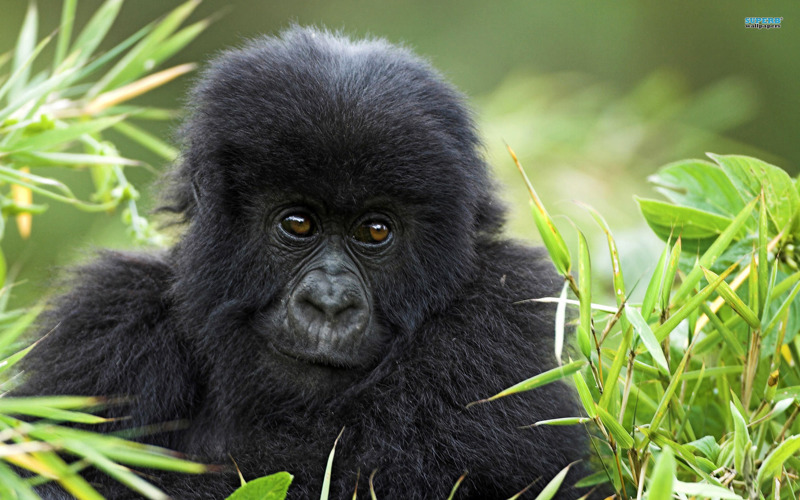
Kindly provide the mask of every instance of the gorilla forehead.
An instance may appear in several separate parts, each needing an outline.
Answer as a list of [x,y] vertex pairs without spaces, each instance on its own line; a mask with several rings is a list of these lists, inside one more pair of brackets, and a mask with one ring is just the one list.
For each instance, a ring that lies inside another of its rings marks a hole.
[[242,49],[225,53],[210,66],[193,94],[194,110],[186,131],[191,147],[212,161],[212,168],[235,169],[245,173],[236,177],[253,188],[275,187],[336,200],[332,187],[350,198],[387,195],[413,201],[429,198],[431,192],[451,193],[466,202],[486,186],[486,168],[477,150],[479,144],[472,122],[459,94],[427,64],[409,52],[380,40],[353,41],[330,33],[307,28],[292,28],[280,36],[257,39]]

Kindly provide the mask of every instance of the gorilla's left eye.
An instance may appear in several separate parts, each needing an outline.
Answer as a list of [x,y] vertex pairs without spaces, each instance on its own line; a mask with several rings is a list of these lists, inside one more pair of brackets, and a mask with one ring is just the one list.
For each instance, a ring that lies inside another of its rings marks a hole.
[[391,231],[388,225],[379,221],[366,221],[357,227],[353,236],[358,241],[368,244],[380,244],[386,241],[390,235]]

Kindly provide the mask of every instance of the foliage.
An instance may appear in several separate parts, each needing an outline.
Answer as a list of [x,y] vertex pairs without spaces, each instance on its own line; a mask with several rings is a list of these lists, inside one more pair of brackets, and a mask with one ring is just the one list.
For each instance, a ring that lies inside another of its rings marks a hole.
[[[158,139],[128,122],[130,118],[163,120],[172,117],[171,111],[122,104],[191,70],[193,65],[182,65],[149,74],[197,36],[209,22],[203,21],[178,29],[199,2],[192,0],[178,7],[161,19],[143,28],[103,54],[97,51],[118,15],[123,0],[106,0],[79,33],[72,39],[77,0],[64,0],[61,21],[58,32],[37,42],[38,14],[35,3],[30,3],[14,51],[0,57],[0,239],[5,232],[9,218],[15,218],[22,238],[31,234],[33,216],[47,210],[47,205],[33,202],[34,195],[44,201],[62,203],[87,212],[106,212],[122,207],[123,219],[135,239],[157,244],[162,240],[137,209],[138,192],[125,178],[125,169],[142,163],[122,156],[115,145],[104,137],[106,130],[115,129],[170,160],[176,152]],[[61,425],[65,423],[88,425],[104,424],[108,420],[94,414],[113,401],[91,397],[1,397],[0,401],[0,498],[38,499],[33,486],[51,480],[58,481],[65,490],[79,499],[103,498],[78,472],[90,465],[111,476],[147,498],[166,498],[165,494],[125,466],[129,465],[196,473],[208,470],[205,466],[181,459],[175,453],[108,435],[97,434]],[[0,252],[0,357],[0,377],[3,392],[13,389],[12,367],[35,346],[21,348],[17,340],[35,320],[41,308],[6,310],[11,286],[2,252]],[[55,177],[56,166],[87,173],[94,183],[94,192],[89,199],[79,199],[68,186]],[[30,471],[40,476],[22,477],[8,464]],[[45,68],[41,56],[48,47],[55,51]],[[69,463],[57,452],[78,456],[79,460]]]
[[[548,245],[551,256],[577,299],[532,299],[577,304],[580,308],[576,332],[579,360],[567,363],[545,381],[572,376],[586,415],[535,423],[539,425],[587,424],[603,470],[579,482],[583,487],[609,482],[620,498],[672,498],[672,493],[708,498],[795,499],[800,491],[798,451],[800,447],[800,340],[800,271],[793,251],[800,235],[800,196],[797,183],[781,169],[752,157],[709,155],[713,162],[690,160],[667,165],[650,179],[669,201],[637,199],[646,221],[666,243],[647,286],[642,304],[628,303],[628,282],[623,278],[616,245],[607,223],[590,207],[586,206],[608,239],[616,301],[614,305],[591,304],[591,261],[586,243],[578,245],[579,278],[576,282],[570,271],[572,258],[562,245]],[[563,240],[540,200],[534,198],[538,226],[544,240]],[[483,401],[534,388],[543,382],[540,374]],[[564,335],[564,325],[556,325],[556,335]]]

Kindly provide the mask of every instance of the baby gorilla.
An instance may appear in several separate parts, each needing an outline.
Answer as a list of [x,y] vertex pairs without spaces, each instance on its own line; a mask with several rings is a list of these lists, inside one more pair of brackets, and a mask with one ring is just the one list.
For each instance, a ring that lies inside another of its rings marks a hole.
[[[378,498],[446,498],[457,477],[468,471],[457,498],[506,498],[538,478],[540,489],[567,464],[586,455],[582,427],[519,428],[541,419],[579,415],[570,391],[560,384],[467,409],[465,405],[554,366],[551,313],[544,305],[514,304],[522,299],[553,295],[560,282],[541,251],[511,242],[502,236],[503,210],[495,195],[472,119],[459,94],[428,65],[408,51],[379,40],[355,41],[316,29],[292,28],[276,38],[260,38],[213,61],[192,93],[180,160],[169,178],[165,209],[177,214],[185,228],[178,244],[163,254],[107,252],[77,273],[45,318],[41,331],[50,333],[25,361],[29,378],[19,394],[128,395],[127,403],[106,409],[108,417],[124,417],[101,430],[182,422],[140,438],[210,463],[229,464],[232,457],[247,480],[285,469],[295,476],[290,498],[311,498],[319,495],[328,453],[343,428],[334,461],[331,499],[368,491],[367,478],[375,470],[374,485]],[[240,483],[235,472],[188,476],[147,471],[159,486],[177,499],[223,499]],[[99,472],[88,470],[86,474],[110,499],[136,496]],[[44,495],[60,499],[63,492],[52,489]],[[567,498],[579,495],[564,485]]]

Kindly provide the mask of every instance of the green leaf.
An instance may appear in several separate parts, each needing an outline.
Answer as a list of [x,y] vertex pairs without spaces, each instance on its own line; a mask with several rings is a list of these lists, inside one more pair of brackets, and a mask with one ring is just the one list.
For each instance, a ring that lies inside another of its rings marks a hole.
[[565,316],[566,312],[566,302],[569,283],[565,281],[558,301],[554,320],[555,324],[554,352],[557,362],[561,365],[561,357],[564,341]]
[[488,402],[499,398],[518,393],[532,390],[554,382],[571,375],[578,371],[587,364],[587,360],[578,360],[560,367],[553,368],[521,382],[500,392],[489,398],[472,403],[468,406],[478,403]]
[[280,472],[250,481],[245,485],[239,488],[225,500],[281,500],[285,499],[290,485],[294,477],[287,472]]
[[328,500],[331,480],[333,463],[336,447],[336,446],[344,431],[344,426],[336,438],[333,445],[328,458],[327,462],[321,491],[320,500]]
[[780,321],[787,313],[791,305],[795,304],[795,299],[800,291],[800,283],[797,283],[790,293],[766,325],[762,331],[762,335],[768,334],[771,330],[777,326]]
[[661,311],[667,311],[670,304],[670,298],[675,278],[676,277],[680,261],[680,257],[682,250],[682,238],[679,236],[671,251],[664,278],[664,282],[661,289],[660,300],[660,307]]
[[124,0],[107,0],[97,10],[76,39],[73,47],[73,51],[80,51],[78,66],[91,58],[97,48],[108,33],[118,14]]
[[[761,325],[757,315],[753,310],[749,308],[733,289],[724,280],[719,283],[717,291],[727,304],[754,329],[759,329]],[[709,283],[714,282],[720,277],[712,271],[701,267],[706,278]]]
[[592,335],[591,286],[591,265],[590,256],[586,239],[582,232],[578,229],[579,253],[579,291],[580,295],[579,300],[580,321],[577,333],[578,345],[583,355],[588,359],[591,357],[592,344],[591,339]]
[[669,367],[659,342],[656,338],[651,329],[638,310],[626,304],[625,306],[628,314],[628,318],[648,351],[657,365],[665,375],[669,375]]
[[657,186],[657,190],[675,204],[697,209],[731,218],[741,211],[745,204],[735,187],[725,173],[719,166],[707,161],[690,159],[681,161],[664,166],[654,175],[650,176],[648,180]]
[[633,447],[634,441],[632,437],[610,413],[599,405],[596,406],[599,416],[604,426],[613,437],[619,447],[623,449],[629,449]]
[[749,472],[746,468],[748,462],[747,457],[750,453],[752,442],[747,429],[747,424],[744,418],[732,401],[730,404],[730,410],[734,423],[734,462],[737,472],[746,478]]
[[465,478],[467,473],[463,473],[458,479],[452,488],[449,495],[448,496],[447,500],[453,500],[461,484]]
[[775,233],[780,232],[794,217],[793,233],[800,229],[800,219],[796,215],[800,210],[800,196],[789,175],[782,169],[758,159],[745,156],[729,155],[717,155],[708,153],[709,157],[719,164],[744,199],[752,198],[759,195],[763,187],[768,212]]
[[545,487],[538,495],[534,500],[550,500],[555,497],[555,495],[558,491],[572,464],[570,464],[559,472]]
[[652,476],[647,492],[647,496],[648,500],[670,500],[672,497],[676,464],[673,452],[669,447],[665,447],[660,454],[654,465]]
[[706,483],[688,483],[675,480],[674,487],[674,491],[692,497],[710,498],[722,500],[744,500],[741,496],[726,488]]
[[713,436],[708,435],[686,444],[687,447],[693,448],[701,452],[707,458],[713,461],[717,459],[721,448],[714,438]]
[[55,146],[65,144],[77,139],[82,135],[102,131],[120,122],[125,116],[116,116],[74,123],[64,127],[47,130],[41,133],[27,137],[22,137],[13,143],[6,146],[9,151],[22,151],[34,149],[39,150],[43,150]]
[[[693,208],[675,205],[666,202],[638,197],[634,197],[646,221],[657,236],[666,242],[673,234],[679,234],[686,245],[693,246],[697,245],[702,249],[708,248],[715,238],[725,230],[731,222],[732,218]],[[735,235],[736,240],[744,237],[746,233],[742,230]]]
[[13,83],[10,89],[10,99],[14,98],[23,91],[28,82],[30,71],[30,62],[35,55],[35,49],[38,27],[38,14],[35,2],[29,0],[27,11],[16,44],[13,65],[13,72],[21,71],[18,77]]
[[61,19],[53,65],[53,71],[54,73],[64,59],[66,55],[74,23],[77,0],[63,0],[62,7]]
[[753,210],[757,201],[754,197],[742,210],[730,224],[719,236],[700,258],[698,263],[686,277],[683,281],[673,297],[673,302],[678,303],[689,295],[703,276],[702,267],[711,268],[712,265],[728,247],[734,238],[751,219]]
[[581,402],[588,416],[595,419],[597,417],[597,413],[595,404],[589,388],[585,381],[583,376],[580,372],[576,372],[572,377]]
[[133,48],[99,81],[89,90],[88,97],[92,98],[107,90],[119,87],[136,79],[155,67],[155,63],[152,59],[153,55],[165,41],[171,35],[199,4],[200,0],[189,0],[176,8],[155,25],[153,30]]
[[757,485],[763,481],[775,477],[779,477],[782,468],[788,459],[796,454],[800,449],[800,435],[794,435],[785,440],[765,458],[757,474]]
[[644,320],[647,322],[652,314],[662,290],[664,274],[670,247],[668,243],[664,248],[655,267],[644,296],[641,309],[641,313]]

